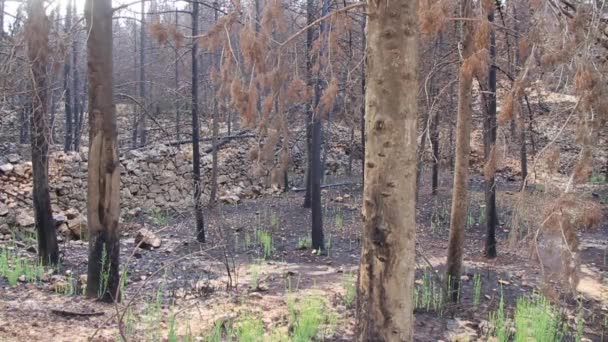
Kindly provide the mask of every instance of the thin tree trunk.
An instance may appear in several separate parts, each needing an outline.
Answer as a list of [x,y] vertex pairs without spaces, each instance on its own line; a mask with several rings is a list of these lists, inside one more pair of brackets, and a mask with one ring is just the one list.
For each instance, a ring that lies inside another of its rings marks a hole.
[[51,70],[50,76],[51,74],[50,88],[49,86],[50,98],[50,139],[51,139],[50,144],[54,144],[56,141],[56,131],[55,127],[56,113],[56,92],[54,78],[54,74]]
[[[429,127],[429,132],[432,154],[431,167],[432,165],[431,193],[433,196],[436,195],[438,186],[439,164],[439,133],[438,129],[439,123],[439,109],[436,109],[431,115],[431,121]],[[433,54],[434,59],[437,51],[440,47],[442,39],[441,32],[439,35],[435,43],[435,46]],[[431,85],[431,95],[433,99],[437,96],[437,88],[435,84],[434,76]]]
[[418,52],[417,1],[399,0],[380,2],[370,0],[367,7],[368,15],[368,65],[367,76],[369,80],[366,96],[366,125],[367,141],[363,209],[363,237],[358,286],[357,321],[357,341],[413,341],[413,301],[415,262],[415,203],[417,155],[417,92],[410,90],[418,87],[417,66]]
[[[362,179],[362,184],[366,183],[365,182],[365,166],[366,144],[365,126],[366,106],[364,103],[361,107],[360,122],[360,128],[362,152],[362,167],[361,171]],[[365,61],[362,65],[361,80],[361,92],[362,98],[366,98],[366,79],[367,75],[366,70],[367,66],[366,47],[366,40],[367,36],[366,29],[366,20],[363,20],[361,25],[362,33],[362,52],[365,57]]]
[[29,134],[28,127],[30,127],[29,122],[32,104],[30,99],[22,99],[24,103],[20,111],[20,129],[19,140],[20,144],[26,144],[28,140]]
[[[73,111],[72,110],[73,120],[74,124],[72,126],[73,136],[72,138],[73,150],[78,151],[80,146],[81,124],[80,122],[82,110],[80,100],[79,84],[78,63],[78,52],[77,35],[75,32],[73,36],[72,49],[72,62],[71,66],[72,70],[72,87],[71,91]],[[76,12],[75,2],[72,3],[72,7]]]
[[[192,65],[192,104],[191,102],[192,118],[193,160],[193,175],[194,197],[194,210],[196,225],[197,241],[205,243],[204,219],[202,209],[201,197],[202,193],[202,187],[200,165],[200,131],[199,124],[198,101],[198,39],[194,38],[191,51]],[[192,3],[192,37],[198,36],[199,3],[196,1]]]
[[[310,189],[311,196],[312,248],[318,251],[325,252],[322,213],[322,208],[321,187],[323,168],[321,157],[321,145],[323,137],[322,130],[322,120],[320,112],[313,113],[312,124],[311,150]],[[316,76],[315,85],[314,104],[314,108],[319,108],[322,89],[321,82],[321,70],[323,70],[322,57],[326,50],[325,46],[326,21],[322,21],[320,25],[320,32],[321,46],[318,63],[320,63],[319,72]],[[322,6],[321,17],[324,17],[328,12],[328,0],[323,0]]]
[[[133,105],[133,125],[131,135],[131,148],[134,149],[138,148],[139,122],[140,118],[139,117],[137,105]],[[138,46],[137,42],[138,42],[136,30],[137,26],[134,25],[134,45],[133,43],[134,52],[133,56],[134,56],[133,64],[134,66],[133,70],[134,84],[133,94],[135,95],[138,91],[138,87],[136,81],[138,78],[138,59],[137,50]]]
[[89,147],[88,170],[87,211],[89,234],[89,257],[87,279],[87,297],[100,299],[107,302],[120,301],[121,295],[119,291],[119,260],[120,172],[118,155],[116,115],[113,99],[112,30],[112,0],[86,0],[85,13],[87,25],[87,43],[89,91]]
[[[218,117],[219,113],[218,102],[215,85],[212,85],[213,110],[212,117],[212,169],[211,182],[210,197],[209,202],[210,206],[214,206],[216,204],[217,196],[217,191],[218,183],[217,185],[218,167],[218,151],[217,147],[218,139]],[[217,56],[215,52],[212,57],[212,68],[219,68],[219,62]],[[214,10],[214,22],[217,23],[218,17],[218,12],[217,7]]]
[[50,131],[47,108],[48,109],[47,67],[48,61],[50,23],[45,13],[43,0],[31,0],[29,4],[29,18],[26,34],[28,50],[28,57],[31,64],[32,78],[32,94],[31,145],[33,180],[33,202],[37,235],[39,260],[44,264],[55,264],[59,261],[58,248],[49,192],[48,175],[48,158]]
[[[490,48],[491,67],[489,68],[488,87],[489,94],[485,95],[486,99],[487,112],[484,119],[484,152],[485,162],[488,163],[493,158],[492,151],[496,145],[496,114],[497,110],[496,91],[496,69],[494,66],[496,62],[496,34],[493,28],[490,33]],[[497,254],[496,247],[496,238],[495,233],[498,222],[496,206],[496,187],[494,171],[494,167],[491,167],[491,174],[486,175],[484,192],[485,198],[486,235],[485,248],[485,255],[489,258],[495,258]],[[488,14],[488,22],[494,23],[494,8]],[[498,153],[494,150],[494,154]]]
[[81,91],[81,99],[79,102],[78,109],[77,124],[75,128],[75,134],[76,132],[75,141],[75,150],[79,152],[80,148],[82,137],[84,117],[84,108],[88,105],[86,101],[88,94],[88,81],[85,77]]
[[[459,82],[457,123],[456,128],[456,145],[455,160],[454,183],[453,187],[447,262],[447,276],[449,296],[451,300],[455,302],[459,299],[460,279],[462,266],[464,235],[468,204],[468,172],[470,147],[472,75],[466,73],[465,68],[461,68]],[[463,56],[466,61],[473,53],[473,28],[470,21],[463,21],[462,25],[463,47]],[[462,0],[462,18],[472,18],[472,9],[471,0]]]
[[[175,101],[174,101],[176,120],[176,140],[179,141],[180,139],[180,132],[181,134],[180,127],[181,122],[180,113],[180,102],[178,97],[179,91],[179,52],[177,47],[175,47],[175,63],[174,67],[175,79]],[[175,26],[177,29],[179,22],[179,16],[177,8],[175,14]]]
[[[311,208],[312,203],[311,182],[312,156],[312,135],[313,107],[314,103],[310,103],[307,107],[306,116],[306,141],[307,161],[307,165],[305,177],[305,185],[306,189],[303,207],[306,208]],[[314,82],[312,72],[313,62],[311,52],[312,52],[314,36],[314,30],[312,29],[307,30],[306,53],[306,74],[308,86],[313,88]],[[315,16],[314,15],[315,8],[314,7],[314,0],[307,0],[307,23],[310,24],[314,21]]]
[[4,14],[5,0],[0,0],[0,41],[4,36]]
[[[72,148],[73,130],[72,103],[73,99],[71,95],[70,78],[71,74],[70,55],[68,54],[65,59],[64,68],[64,89],[65,117],[64,148],[64,152],[70,151]],[[66,13],[64,29],[64,34],[68,34],[72,24],[71,15],[72,17],[72,9],[71,4],[69,1],[66,6]]]
[[138,125],[139,137],[140,138],[139,147],[142,147],[146,145],[146,123],[148,108],[146,93],[146,81],[145,58],[145,51],[146,41],[145,32],[146,28],[145,21],[145,1],[141,1],[141,15],[140,32],[139,69],[140,69],[139,73],[140,79],[139,86],[140,100],[143,105],[141,109],[141,113],[139,117]]

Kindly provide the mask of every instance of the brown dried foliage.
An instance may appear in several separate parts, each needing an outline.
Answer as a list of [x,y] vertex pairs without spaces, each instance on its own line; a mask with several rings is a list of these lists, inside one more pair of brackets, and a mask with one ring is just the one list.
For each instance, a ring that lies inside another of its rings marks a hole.
[[545,158],[546,165],[549,172],[550,173],[556,173],[558,169],[559,165],[560,156],[560,152],[559,148],[555,147],[551,147],[547,152],[547,154]]
[[516,103],[513,94],[509,93],[505,97],[501,106],[499,116],[498,114],[497,121],[498,125],[503,126],[510,122],[514,118],[516,110]]
[[317,114],[324,117],[330,112],[333,107],[334,101],[338,92],[338,80],[333,76],[328,87],[324,91],[317,108]]
[[150,26],[149,31],[152,37],[156,39],[157,40],[159,44],[164,45],[168,42],[170,33],[170,30],[158,20],[155,20]]
[[308,91],[308,88],[305,82],[299,78],[295,78],[291,83],[288,88],[287,93],[287,100],[286,98],[288,104],[293,104],[305,101],[310,95]]
[[477,50],[483,49],[487,49],[489,44],[490,36],[490,31],[491,29],[490,24],[487,18],[482,18],[477,26],[477,29],[475,33],[474,39],[474,43]]
[[590,148],[584,147],[581,153],[581,156],[575,165],[573,172],[573,178],[574,182],[578,184],[587,182],[592,172],[593,167],[592,162],[592,156]]
[[498,166],[497,157],[498,152],[497,151],[496,145],[492,145],[489,157],[484,166],[484,177],[486,181],[490,181],[492,177],[494,177],[496,170]]
[[444,24],[447,20],[444,4],[440,1],[424,0],[420,0],[418,10],[419,25],[420,31],[431,36],[437,35],[441,30]]

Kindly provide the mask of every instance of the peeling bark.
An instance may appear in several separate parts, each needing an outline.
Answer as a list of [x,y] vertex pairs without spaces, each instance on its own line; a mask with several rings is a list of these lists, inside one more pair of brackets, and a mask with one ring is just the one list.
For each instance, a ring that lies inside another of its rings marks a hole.
[[33,202],[37,235],[39,260],[44,264],[57,264],[59,260],[57,240],[52,212],[48,180],[48,159],[50,132],[48,113],[48,101],[47,70],[49,47],[49,37],[50,23],[45,13],[44,5],[42,0],[31,0],[29,6],[29,20],[26,34],[29,60],[31,64],[32,84],[32,100],[31,132],[30,136],[31,144],[33,181]]
[[120,174],[117,143],[117,130],[115,108],[113,100],[112,21],[112,13],[111,0],[87,0],[85,7],[88,37],[87,41],[89,92],[89,148],[88,169],[87,214],[89,233],[89,260],[88,265],[87,298],[97,298],[105,302],[120,301],[119,284],[119,254]]
[[363,240],[358,285],[357,322],[357,337],[359,341],[413,341],[413,297],[415,262],[415,213],[417,126],[417,91],[411,91],[418,88],[417,71],[418,46],[417,1],[408,0],[378,1],[369,0],[368,4],[367,41],[367,85],[365,101],[366,127],[365,173],[363,215]]

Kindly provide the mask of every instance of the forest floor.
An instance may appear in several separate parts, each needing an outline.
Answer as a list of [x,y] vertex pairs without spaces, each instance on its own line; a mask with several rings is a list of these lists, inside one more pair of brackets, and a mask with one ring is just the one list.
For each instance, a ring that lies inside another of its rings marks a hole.
[[[0,277],[0,341],[112,341],[120,339],[119,320],[123,336],[130,340],[216,340],[220,334],[231,334],[242,341],[263,332],[265,341],[283,341],[292,335],[307,341],[305,326],[311,326],[321,341],[354,341],[356,276],[359,258],[361,231],[360,208],[362,187],[355,184],[324,189],[324,226],[328,255],[318,255],[310,250],[310,211],[302,208],[303,192],[290,192],[279,196],[248,200],[236,205],[219,204],[206,212],[207,243],[195,243],[193,224],[190,213],[165,212],[143,213],[131,222],[125,222],[121,245],[121,261],[127,268],[123,302],[116,305],[99,303],[81,296],[82,275],[86,274],[88,244],[83,241],[64,242],[60,246],[63,256],[59,269],[35,281],[22,278],[14,285],[5,277]],[[439,192],[434,198],[425,185],[421,191],[418,208],[415,341],[457,340],[488,340],[489,318],[504,302],[507,316],[512,317],[518,298],[541,292],[541,272],[537,262],[530,258],[528,242],[509,241],[509,234],[514,228],[518,186],[515,182],[499,184],[498,203],[500,224],[498,231],[498,257],[490,260],[483,257],[484,233],[481,181],[472,180],[473,193],[466,232],[465,263],[459,305],[448,305],[443,299],[442,281],[447,245],[450,204],[449,179],[446,174]],[[593,341],[608,340],[608,223],[605,219],[597,229],[580,232],[581,280],[578,287],[578,302],[570,295],[560,295],[551,299],[564,315],[571,331],[581,330],[579,335]],[[0,247],[23,260],[33,260],[35,241],[25,236],[16,236],[15,241],[0,241]],[[153,231],[163,240],[159,249],[147,250],[134,247],[134,233],[143,226]],[[608,199],[608,185],[593,187],[589,192],[602,200]]]

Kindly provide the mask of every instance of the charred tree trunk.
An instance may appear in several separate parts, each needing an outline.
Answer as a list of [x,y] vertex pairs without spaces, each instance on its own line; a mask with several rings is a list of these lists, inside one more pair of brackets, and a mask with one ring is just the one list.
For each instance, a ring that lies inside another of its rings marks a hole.
[[[75,137],[75,150],[79,152],[81,143],[83,131],[84,113],[84,108],[88,105],[86,101],[88,94],[88,90],[87,92],[88,87],[87,78],[84,78],[83,86],[79,89],[79,94],[81,94],[78,107],[77,122],[75,129],[76,136]],[[75,77],[78,79],[78,76]]]
[[[431,115],[431,121],[429,127],[429,132],[431,147],[432,154],[431,167],[432,165],[431,194],[434,196],[437,192],[439,177],[438,179],[439,171],[439,112],[440,112],[438,107]],[[431,93],[432,98],[434,98],[438,95],[437,92],[437,88],[435,84],[435,80],[433,79],[431,84],[432,88]],[[440,47],[442,38],[440,33],[436,41],[435,46],[434,57],[436,50]]]
[[[362,176],[362,184],[366,183],[365,182],[365,166],[366,144],[365,126],[366,106],[364,103],[361,107],[360,122],[360,127],[362,154],[362,168],[361,172]],[[365,57],[365,61],[362,65],[361,90],[361,94],[364,99],[366,96],[366,79],[367,57]],[[366,52],[366,39],[367,35],[366,30],[366,20],[363,20],[361,25],[362,33],[362,52],[365,56]]]
[[31,0],[29,4],[29,18],[26,34],[29,60],[31,64],[32,78],[32,93],[31,144],[33,180],[33,202],[37,235],[39,260],[44,264],[55,264],[59,261],[58,248],[49,192],[48,175],[48,158],[50,131],[48,116],[48,101],[47,74],[46,68],[48,63],[50,23],[45,13],[43,0]]
[[[64,68],[64,87],[65,121],[64,144],[64,152],[68,152],[72,149],[73,137],[73,123],[72,108],[73,110],[72,101],[70,80],[71,74],[70,55],[68,54],[65,59]],[[68,1],[66,8],[66,13],[64,29],[64,33],[67,35],[72,24],[71,16],[72,10],[71,3]]]
[[[458,109],[456,131],[455,162],[454,179],[450,220],[450,230],[448,246],[447,267],[447,276],[449,297],[454,302],[459,300],[460,280],[462,264],[464,237],[464,230],[466,222],[468,203],[468,173],[470,145],[472,76],[463,63],[460,71],[458,97]],[[471,57],[473,50],[473,28],[471,22],[466,20],[462,22],[463,50],[464,63]],[[472,18],[472,9],[471,0],[462,0],[462,18]]]
[[369,81],[365,100],[366,112],[367,149],[366,153],[363,214],[363,237],[358,286],[357,321],[357,341],[413,341],[413,302],[415,259],[415,203],[417,155],[417,91],[410,91],[418,87],[417,73],[418,45],[417,0],[370,1],[367,6],[368,16],[367,76]]
[[[520,165],[521,177],[522,181],[521,186],[522,190],[524,188],[528,172],[527,167],[527,156],[526,135],[525,120],[523,114],[520,117],[521,122],[519,135],[520,151]],[[515,35],[516,50],[515,53],[515,69],[519,68],[521,64],[521,58],[518,47],[518,35]],[[519,25],[517,22],[518,19],[517,6],[513,4],[513,16],[515,24],[514,27],[514,31],[519,34]],[[530,110],[530,120],[529,127],[532,128],[532,113]],[[532,131],[530,128],[530,134]],[[522,113],[524,111],[519,111]],[[513,122],[514,125],[514,119]]]
[[148,105],[146,97],[146,81],[145,58],[145,52],[146,40],[145,31],[146,27],[145,22],[145,1],[141,1],[140,45],[139,56],[139,74],[140,78],[139,83],[139,92],[140,100],[143,105],[141,109],[141,113],[139,117],[138,125],[139,137],[140,141],[138,147],[142,147],[146,145],[146,124],[148,109]]
[[[209,204],[213,207],[216,203],[217,197],[218,153],[217,145],[218,141],[218,120],[219,110],[218,106],[217,91],[214,84],[211,88],[212,92],[213,103],[212,124],[212,167],[211,184]],[[218,19],[218,2],[213,2],[214,12],[214,22],[217,23]],[[219,68],[219,62],[215,52],[212,57],[212,68]]]
[[[74,32],[72,46],[72,62],[71,66],[72,70],[72,89],[71,93],[72,97],[72,105],[73,109],[72,114],[74,122],[72,126],[73,136],[72,140],[73,150],[78,151],[80,146],[81,126],[82,105],[80,101],[81,95],[79,91],[79,86],[78,59],[78,51],[77,36]],[[74,2],[72,8],[76,9]]]
[[[310,184],[311,202],[311,216],[312,228],[311,232],[312,238],[312,248],[321,252],[325,252],[322,213],[321,183],[322,181],[323,166],[321,160],[322,126],[322,120],[320,111],[316,110],[313,114],[312,123],[311,150]],[[322,57],[326,49],[325,44],[326,21],[322,21],[320,25],[320,31],[321,47],[318,62],[320,65],[319,72],[316,76],[315,85],[314,104],[314,108],[319,108],[320,100],[322,91],[321,78],[321,70],[323,70]],[[328,12],[328,0],[323,0],[322,6],[321,17],[324,17]]]
[[[205,243],[204,219],[202,209],[201,197],[202,193],[202,187],[200,165],[200,131],[199,124],[198,101],[198,39],[194,38],[191,50],[192,68],[192,84],[191,93],[192,101],[191,105],[192,117],[192,130],[193,152],[193,175],[194,197],[194,210],[196,225],[197,241]],[[198,36],[199,3],[195,1],[192,4],[192,37]]]
[[86,293],[88,298],[97,298],[107,302],[120,301],[121,297],[119,290],[119,258],[120,172],[118,155],[116,115],[113,99],[112,22],[112,7],[111,0],[86,0],[85,11],[88,37],[87,41],[89,92],[89,148],[88,169],[87,214],[89,233],[89,256]]
[[[484,155],[486,163],[495,163],[495,156],[497,152],[493,151],[496,145],[496,134],[497,130],[496,123],[497,104],[496,97],[496,69],[494,66],[496,62],[496,35],[493,28],[490,33],[490,42],[489,47],[490,51],[491,65],[489,69],[488,82],[488,89],[489,93],[485,95],[486,99],[486,108],[487,112],[484,119]],[[496,227],[498,223],[496,204],[495,166],[488,167],[489,174],[485,174],[485,208],[486,228],[485,255],[489,258],[495,258],[497,254],[496,247]],[[488,22],[494,23],[494,8],[488,12]]]
[[4,14],[5,0],[0,0],[0,40],[3,39],[4,35]]
[[[131,148],[135,150],[138,146],[139,126],[139,120],[140,120],[137,106],[133,104],[133,125],[131,135]],[[136,30],[137,26],[134,26],[134,42],[133,47],[134,51],[133,68],[133,79],[134,83],[133,95],[137,94],[139,88],[138,88],[136,80],[138,79],[138,53],[137,55],[138,41],[137,34]]]
[[30,119],[31,109],[32,105],[31,103],[31,99],[23,99],[22,102],[26,102],[22,106],[20,113],[20,123],[19,140],[20,144],[26,144],[28,140],[29,134],[29,130],[27,129],[31,126],[28,123]]
[[[305,208],[311,208],[312,202],[311,184],[312,154],[312,140],[313,112],[314,104],[310,103],[307,107],[306,118],[306,140],[307,162],[307,167],[305,177],[305,185],[306,191],[303,206]],[[306,72],[307,82],[309,87],[314,87],[314,82],[312,72],[313,63],[312,54],[314,35],[314,30],[312,29],[307,30],[306,51]],[[315,12],[314,0],[307,0],[307,23],[310,25],[314,20],[314,10]]]
[[[179,91],[179,53],[177,45],[175,48],[175,60],[174,64],[175,84],[175,101],[174,101],[176,120],[176,140],[179,141],[180,139],[180,132],[181,134],[180,127],[181,122],[180,113],[180,102],[178,97]],[[179,22],[179,16],[177,8],[175,14],[175,26],[177,29]]]

